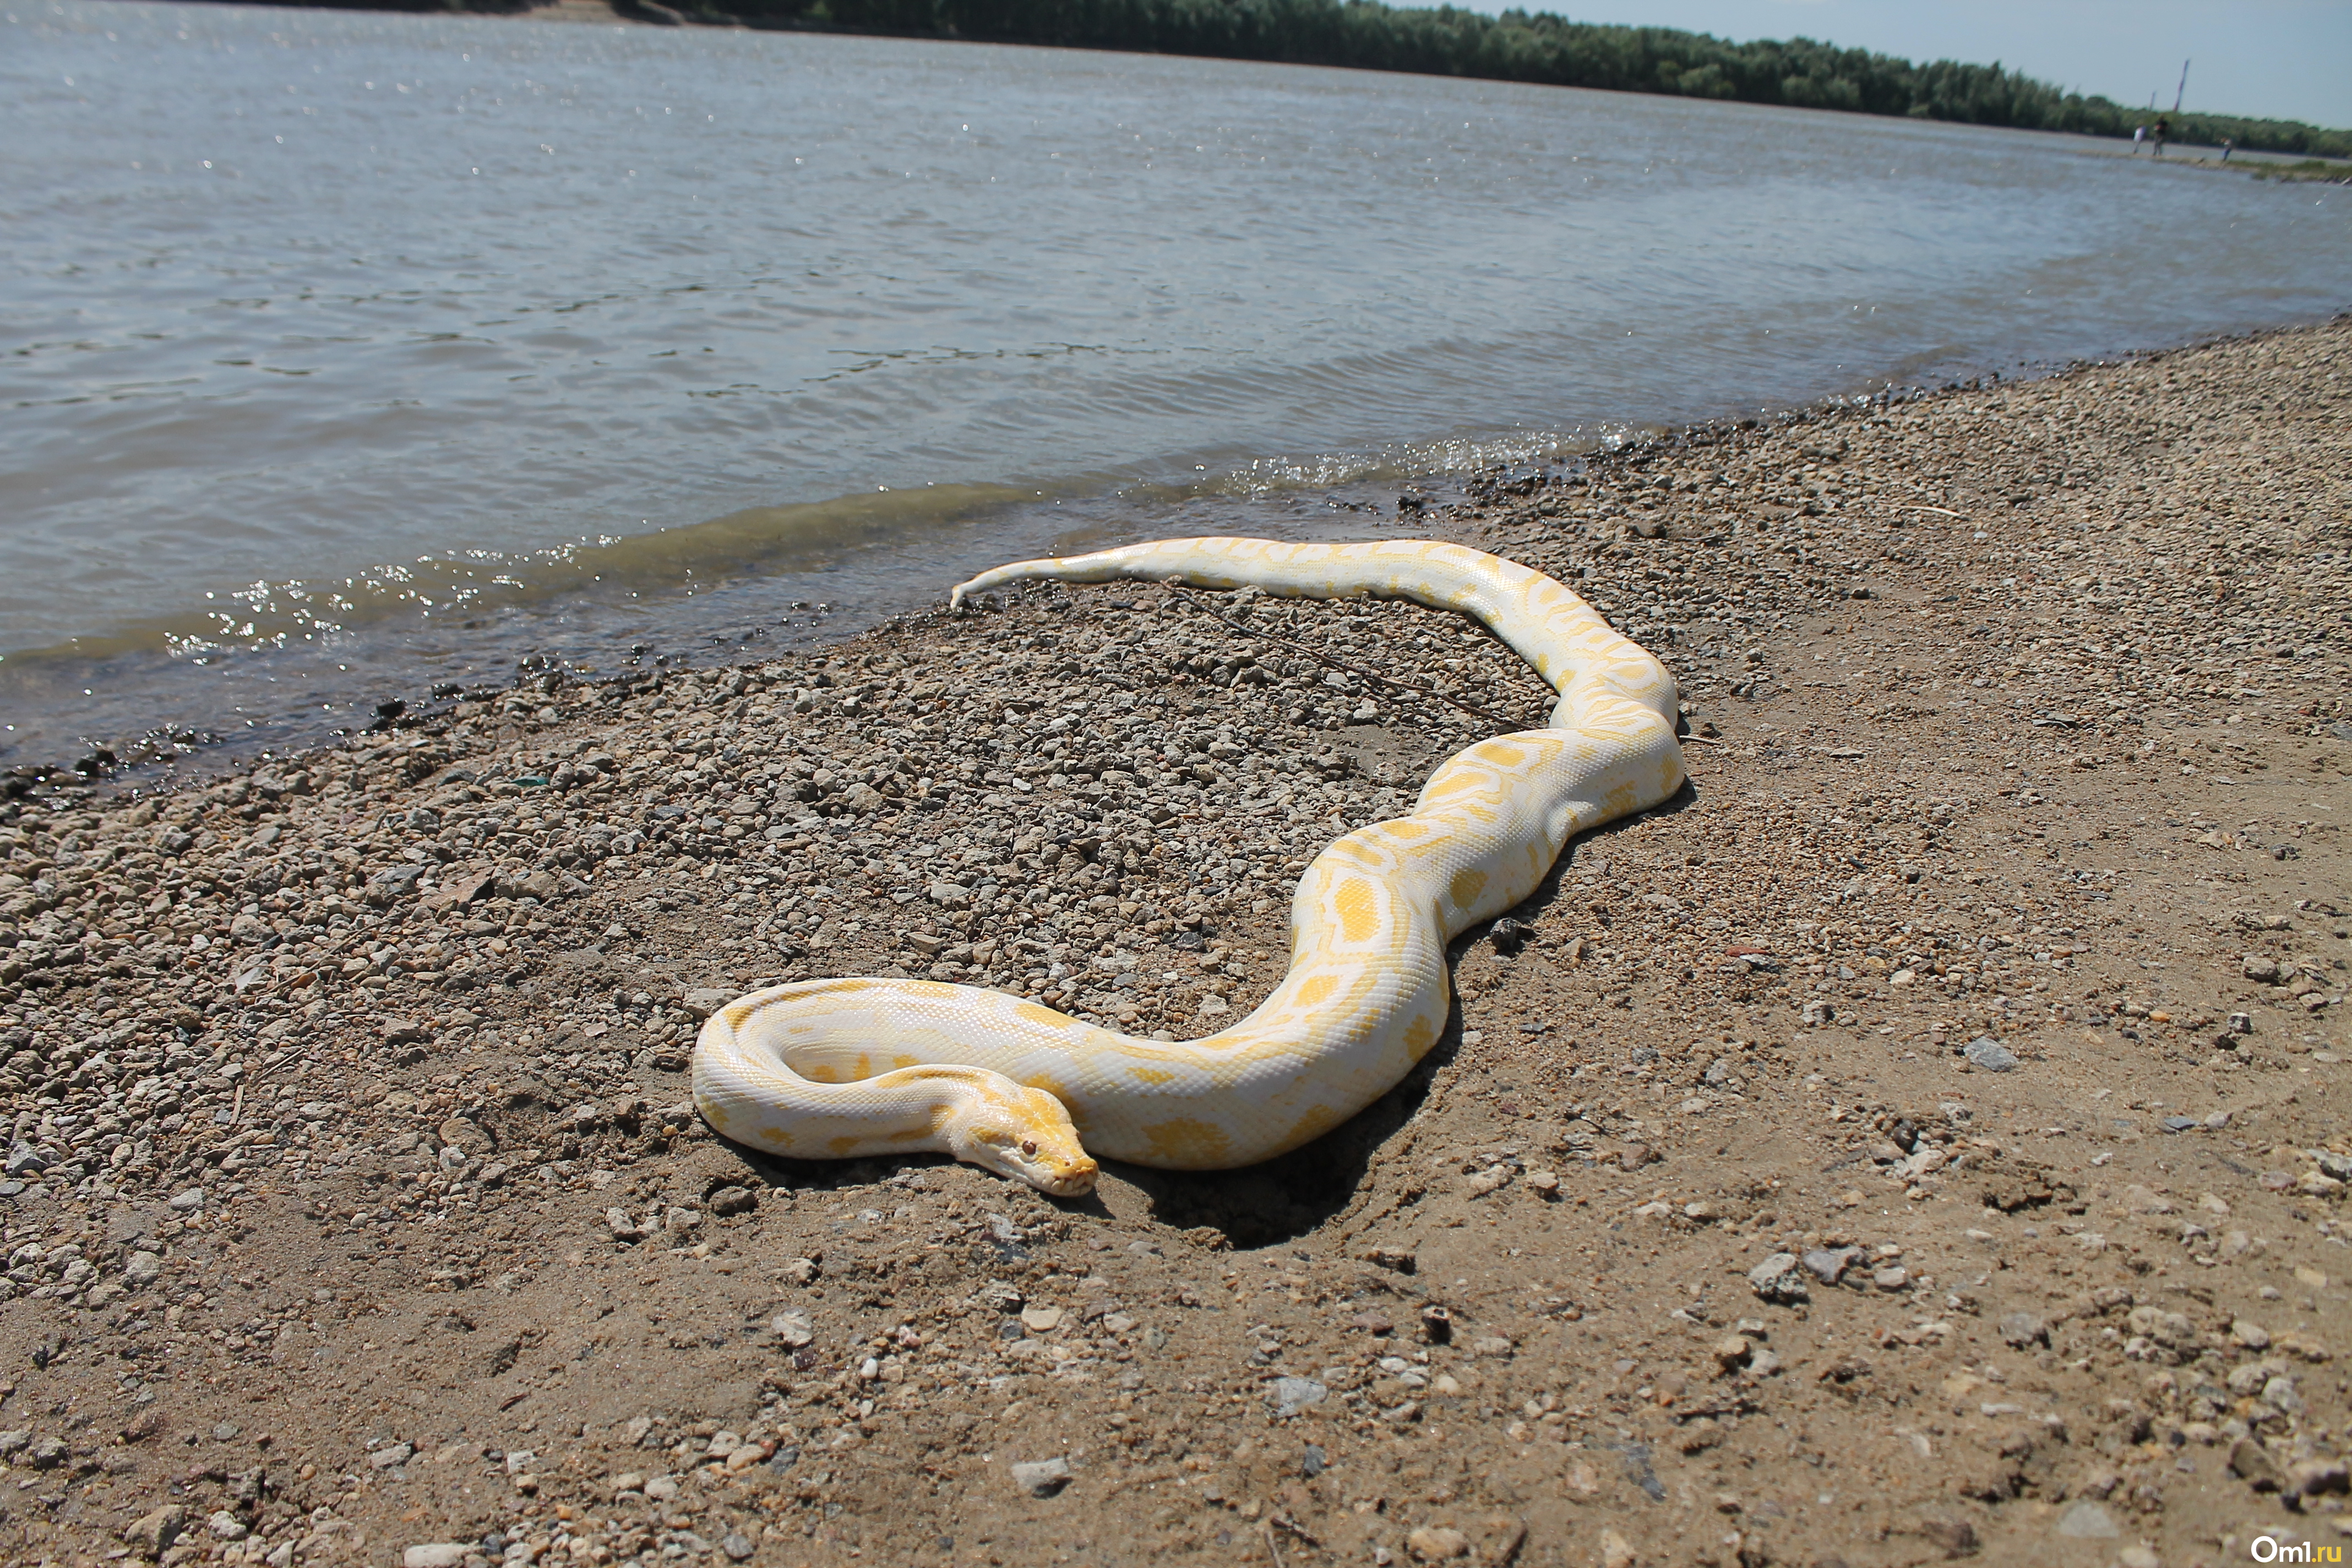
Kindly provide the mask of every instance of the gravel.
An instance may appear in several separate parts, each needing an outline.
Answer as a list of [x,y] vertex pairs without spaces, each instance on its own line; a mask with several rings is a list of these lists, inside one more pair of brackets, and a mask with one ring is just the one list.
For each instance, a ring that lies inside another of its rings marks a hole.
[[[698,1021],[748,985],[852,972],[961,980],[1173,1038],[1253,1005],[1284,967],[1283,911],[1298,867],[1344,828],[1402,810],[1440,757],[1546,705],[1538,683],[1491,638],[1409,605],[1295,604],[1137,585],[1035,589],[889,625],[810,657],[590,684],[541,669],[319,753],[149,795],[50,781],[0,807],[0,1088],[8,1115],[0,1300],[1,1552],[26,1562],[195,1546],[240,1561],[465,1556],[646,1563],[688,1555],[887,1562],[1107,1550],[1135,1559],[1455,1553],[1454,1561],[1679,1561],[1694,1552],[1860,1562],[1897,1541],[2033,1559],[2060,1501],[2095,1500],[2131,1536],[2210,1541],[2327,1502],[2347,1413],[2335,1368],[2352,1345],[2344,1297],[2346,873],[2349,326],[2329,326],[1973,390],[1682,433],[1578,464],[1492,472],[1422,526],[1570,577],[1685,681],[1693,791],[1574,847],[1500,944],[1471,932],[1454,958],[1461,1018],[1411,1079],[1345,1128],[1261,1170],[1186,1176],[1114,1167],[1088,1204],[1064,1205],[936,1159],[793,1166],[728,1149],[693,1118],[683,1071]],[[1049,1442],[1108,1516],[1007,1479]],[[1956,1076],[1953,1055],[1983,1039],[2029,1068]]]

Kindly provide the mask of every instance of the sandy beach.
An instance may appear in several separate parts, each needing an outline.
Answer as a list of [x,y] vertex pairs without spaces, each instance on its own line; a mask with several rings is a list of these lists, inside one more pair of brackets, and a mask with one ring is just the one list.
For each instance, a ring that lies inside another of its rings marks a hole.
[[1198,1176],[1109,1167],[1094,1199],[1063,1204],[939,1159],[786,1166],[719,1142],[694,1118],[683,1073],[699,1017],[751,984],[840,973],[911,974],[1007,988],[1119,1026],[1185,1038],[1249,1009],[1280,973],[1290,883],[1339,832],[1402,809],[1444,755],[1545,710],[1541,683],[1466,622],[1407,605],[1255,602],[1158,587],[1037,588],[761,666],[476,692],[337,749],[155,800],[39,788],[0,811],[0,1081],[14,1126],[0,1196],[0,1553],[12,1561],[464,1565],[497,1563],[1536,1564],[2242,1563],[2254,1533],[2337,1545],[2347,1519],[2346,995],[2352,924],[2342,823],[2352,796],[2352,326],[2340,321],[2057,375],[1679,436],[1578,467],[1492,475],[1424,528],[1568,580],[1682,681],[1692,787],[1663,808],[1575,842],[1507,942],[1460,941],[1456,1019],[1417,1076],[1329,1137],[1264,1168]]

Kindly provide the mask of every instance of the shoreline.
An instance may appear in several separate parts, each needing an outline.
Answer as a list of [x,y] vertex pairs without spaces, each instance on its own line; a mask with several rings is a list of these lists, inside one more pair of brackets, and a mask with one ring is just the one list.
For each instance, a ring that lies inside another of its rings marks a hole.
[[[688,665],[683,653],[656,670],[609,674],[627,643],[616,635],[610,656],[575,673],[568,658],[515,676],[509,688],[478,680],[451,691],[444,682],[373,689],[376,722],[312,744],[266,745],[247,760],[226,754],[236,743],[206,725],[175,721],[89,748],[75,761],[17,762],[0,771],[0,801],[28,798],[43,785],[58,799],[167,799],[188,789],[205,789],[225,778],[268,767],[295,768],[386,731],[411,731],[447,725],[459,707],[500,706],[518,691],[544,689],[551,673],[561,689],[606,692],[714,670],[756,668],[761,661]],[[2200,337],[2170,347],[2133,351],[2112,358],[2030,363],[2006,377],[1997,369],[1963,380],[1887,385],[1878,394],[1835,394],[1751,416],[1727,416],[1675,426],[1633,423],[1627,430],[1645,432],[1611,447],[1605,443],[1552,463],[1563,476],[1641,461],[1685,443],[1725,439],[1743,431],[1777,430],[1872,405],[1885,408],[2130,364],[2321,327],[2315,321]],[[1426,474],[1401,482],[1423,507],[1450,507],[1497,476],[1547,466],[1529,463]],[[878,618],[821,636],[792,651],[798,658],[818,658],[850,638],[898,626],[928,612],[916,609],[878,612]],[[1348,510],[1385,517],[1379,501],[1347,501]],[[1360,483],[1333,489],[1332,498],[1370,489]],[[1406,513],[1396,511],[1393,526],[1404,526]]]
[[1181,1038],[1254,1005],[1283,967],[1282,908],[1297,867],[1347,826],[1389,814],[1490,722],[1382,682],[1408,680],[1528,722],[1545,693],[1492,639],[1410,605],[1263,603],[1245,618],[1339,661],[1310,665],[1226,621],[1225,595],[1045,585],[975,614],[907,616],[803,657],[672,677],[656,689],[525,688],[410,730],[163,797],[0,805],[0,1085],[15,1123],[5,1182],[7,1474],[47,1504],[0,1519],[0,1542],[26,1561],[125,1546],[174,1562],[510,1560],[515,1545],[632,1562],[672,1546],[761,1563],[1207,1560],[1849,1561],[1958,1554],[2074,1563],[2336,1527],[2352,1321],[2343,1264],[2347,806],[2352,805],[2351,321],[2336,321],[1912,400],[1686,430],[1570,475],[1489,474],[1426,527],[1569,580],[1683,681],[1694,788],[1662,809],[1579,840],[1528,906],[1527,946],[1456,943],[1457,1018],[1413,1079],[1318,1144],[1254,1171],[1185,1176],[1112,1166],[1094,1201],[1064,1205],[936,1159],[790,1166],[716,1143],[691,1116],[681,1072],[698,1018],[757,982],[891,972],[1023,990],[1047,1005]]

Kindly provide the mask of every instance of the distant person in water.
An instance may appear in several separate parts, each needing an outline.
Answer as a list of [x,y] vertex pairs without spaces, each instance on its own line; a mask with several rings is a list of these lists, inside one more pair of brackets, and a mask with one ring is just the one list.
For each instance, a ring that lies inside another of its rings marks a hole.
[[2137,155],[2145,142],[2147,128],[2145,123],[2134,126],[2132,154]]
[[2152,155],[2160,159],[2168,135],[2168,119],[2160,115],[2154,127]]
[[2220,161],[2225,163],[2229,162],[2234,146],[2233,139],[2225,137],[2221,143],[2221,156]]

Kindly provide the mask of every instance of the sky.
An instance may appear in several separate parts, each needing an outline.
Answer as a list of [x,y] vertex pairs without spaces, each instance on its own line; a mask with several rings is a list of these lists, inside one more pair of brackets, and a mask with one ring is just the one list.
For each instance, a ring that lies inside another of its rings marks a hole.
[[[2104,95],[2122,104],[2171,107],[2184,58],[2190,60],[2185,110],[2298,120],[2333,128],[2352,128],[2352,0],[1453,0],[1456,5],[1491,14],[1512,8],[1554,12],[1578,21],[1672,26],[1742,41],[1798,36],[1918,60],[1943,58],[2004,65],[2069,89]],[[1437,4],[1440,0],[1391,0],[1401,5]]]

